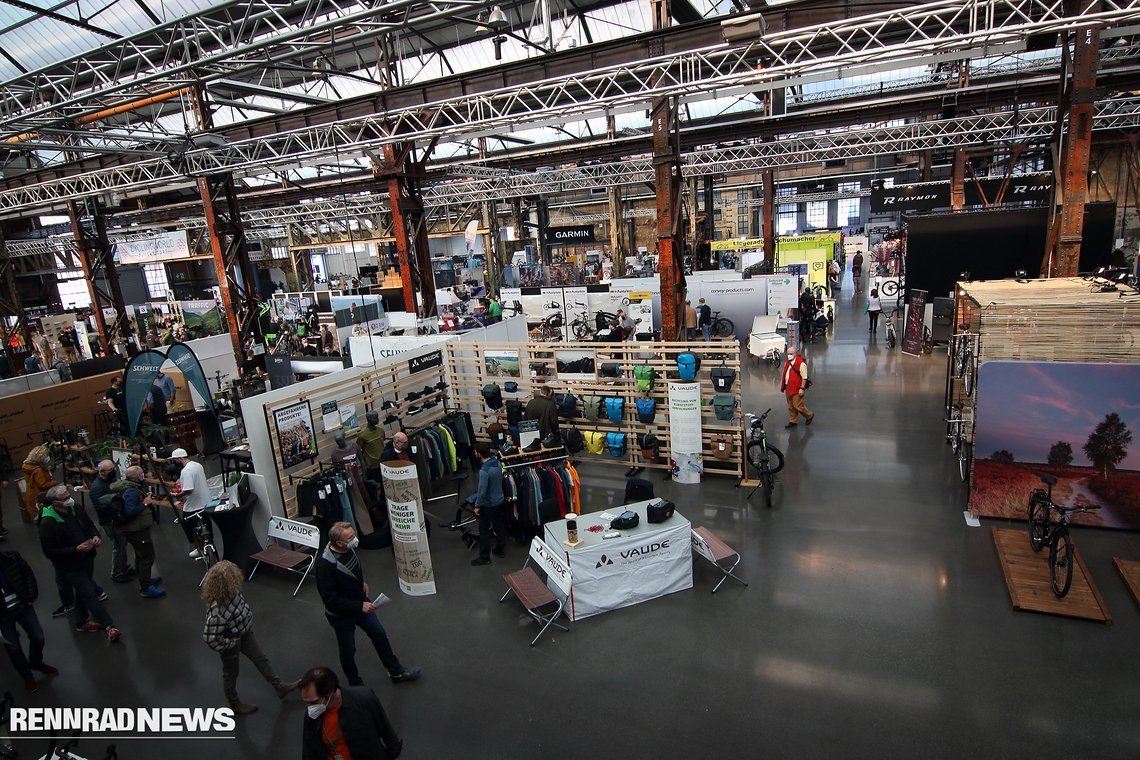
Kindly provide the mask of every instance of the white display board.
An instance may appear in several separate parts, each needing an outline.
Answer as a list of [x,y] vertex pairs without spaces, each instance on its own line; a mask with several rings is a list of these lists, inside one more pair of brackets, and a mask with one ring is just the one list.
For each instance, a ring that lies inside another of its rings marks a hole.
[[798,307],[798,278],[785,275],[775,275],[767,278],[768,295],[767,300],[767,315],[786,317],[789,309]]
[[669,381],[668,386],[670,448],[672,463],[672,480],[677,483],[694,484],[700,483],[703,470],[700,385],[698,382],[685,382]]

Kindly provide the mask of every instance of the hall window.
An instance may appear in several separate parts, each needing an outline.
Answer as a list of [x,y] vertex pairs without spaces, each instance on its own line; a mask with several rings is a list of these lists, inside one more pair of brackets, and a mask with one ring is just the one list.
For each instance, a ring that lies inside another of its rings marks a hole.
[[158,300],[164,300],[168,298],[170,290],[169,282],[164,264],[160,263],[143,264],[144,276],[148,293],[151,299]]
[[778,206],[777,223],[777,229],[776,231],[778,235],[787,235],[794,234],[797,229],[797,204],[782,204]]
[[824,228],[828,226],[828,201],[813,201],[806,204],[806,226],[812,228]]
[[860,210],[861,198],[847,198],[838,200],[837,205],[837,226],[854,226],[858,224],[860,217]]

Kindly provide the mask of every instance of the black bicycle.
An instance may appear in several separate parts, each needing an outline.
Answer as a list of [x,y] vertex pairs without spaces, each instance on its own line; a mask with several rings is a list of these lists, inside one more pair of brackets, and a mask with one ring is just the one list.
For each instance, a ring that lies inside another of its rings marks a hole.
[[713,311],[711,317],[712,324],[711,331],[712,335],[719,337],[729,337],[735,334],[734,323],[729,319],[720,317],[720,311]]
[[760,483],[747,497],[749,500],[758,488],[763,488],[766,507],[771,508],[775,482],[774,475],[784,467],[784,456],[780,450],[767,442],[764,426],[764,420],[772,410],[770,408],[760,416],[750,413],[745,415],[749,433],[746,450],[748,462],[758,471]]
[[972,429],[972,410],[960,403],[952,406],[949,411],[947,434],[947,440],[958,460],[960,477],[963,482],[968,481],[972,462],[970,436]]
[[972,335],[964,331],[969,328],[967,324],[958,325],[960,332],[954,339],[955,353],[954,357],[953,370],[955,377],[963,379],[964,393],[968,397],[972,394],[974,382],[974,339]]
[[[1040,480],[1047,485],[1048,490],[1037,488],[1032,492],[1028,507],[1028,523],[1030,546],[1036,553],[1049,546],[1049,562],[1051,585],[1056,596],[1063,597],[1070,591],[1075,560],[1075,548],[1070,536],[1068,526],[1074,513],[1087,512],[1098,509],[1098,505],[1078,504],[1069,508],[1055,504],[1052,499],[1052,489],[1058,480],[1053,475],[1039,475]],[[1056,522],[1050,521],[1050,514],[1054,510],[1059,515]]]

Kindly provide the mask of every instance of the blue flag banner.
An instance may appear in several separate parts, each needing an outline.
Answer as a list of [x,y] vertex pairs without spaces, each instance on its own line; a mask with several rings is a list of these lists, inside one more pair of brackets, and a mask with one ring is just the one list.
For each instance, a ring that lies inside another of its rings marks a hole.
[[170,360],[199,394],[211,410],[213,410],[212,398],[203,369],[195,353],[188,345],[181,343],[176,343],[167,350],[166,358]]
[[129,435],[136,435],[138,424],[154,379],[167,357],[158,351],[148,349],[137,354],[131,359],[125,370],[124,397]]

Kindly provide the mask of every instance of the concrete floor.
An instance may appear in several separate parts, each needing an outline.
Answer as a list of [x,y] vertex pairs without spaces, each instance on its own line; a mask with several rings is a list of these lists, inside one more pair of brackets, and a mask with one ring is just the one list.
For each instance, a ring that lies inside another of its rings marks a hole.
[[[745,555],[742,570],[751,587],[728,584],[713,597],[714,573],[698,562],[693,590],[586,620],[530,649],[534,628],[514,604],[498,604],[502,573],[523,563],[523,547],[510,547],[507,561],[476,569],[457,536],[436,529],[431,544],[439,594],[424,599],[401,596],[387,551],[364,553],[370,587],[395,597],[381,617],[403,662],[425,667],[421,682],[393,687],[361,636],[358,661],[404,739],[407,758],[682,758],[713,752],[735,757],[1140,758],[1140,670],[1134,648],[1140,634],[1140,612],[1110,564],[1113,556],[1140,560],[1137,534],[1077,528],[1076,540],[1116,622],[1112,626],[1012,611],[988,529],[967,528],[962,517],[966,495],[943,437],[942,404],[945,353],[910,358],[869,338],[860,302],[850,301],[850,282],[841,297],[835,336],[808,349],[815,381],[807,402],[818,416],[814,426],[788,432],[774,368],[749,366],[741,378],[747,410],[774,407],[770,438],[789,455],[772,511],[719,478],[697,486],[675,486],[654,476],[659,495],[669,495],[695,524],[706,524]],[[181,531],[167,521],[158,530],[159,566],[171,596],[161,601],[141,601],[132,585],[110,585],[110,610],[125,633],[121,646],[72,631],[69,622],[48,616],[57,603],[47,567],[29,528],[17,522],[10,492],[4,504],[12,534],[1,548],[22,550],[39,571],[42,593],[38,608],[48,636],[47,660],[64,671],[27,699],[6,659],[0,673],[20,704],[86,706],[208,706],[223,704],[218,657],[202,643],[197,567],[187,559]],[[122,760],[297,757],[304,709],[295,694],[281,704],[245,661],[239,692],[262,709],[239,722],[236,738],[198,741],[118,741]],[[268,572],[246,587],[260,641],[281,674],[293,678],[315,663],[338,667],[335,643],[312,583],[295,599],[288,578]],[[585,476],[587,509],[608,507],[625,484],[622,468],[594,465]],[[93,738],[80,745],[90,757],[100,756],[105,740]],[[39,757],[44,742],[18,744],[24,757]],[[100,571],[105,578],[110,557],[100,552]]]

